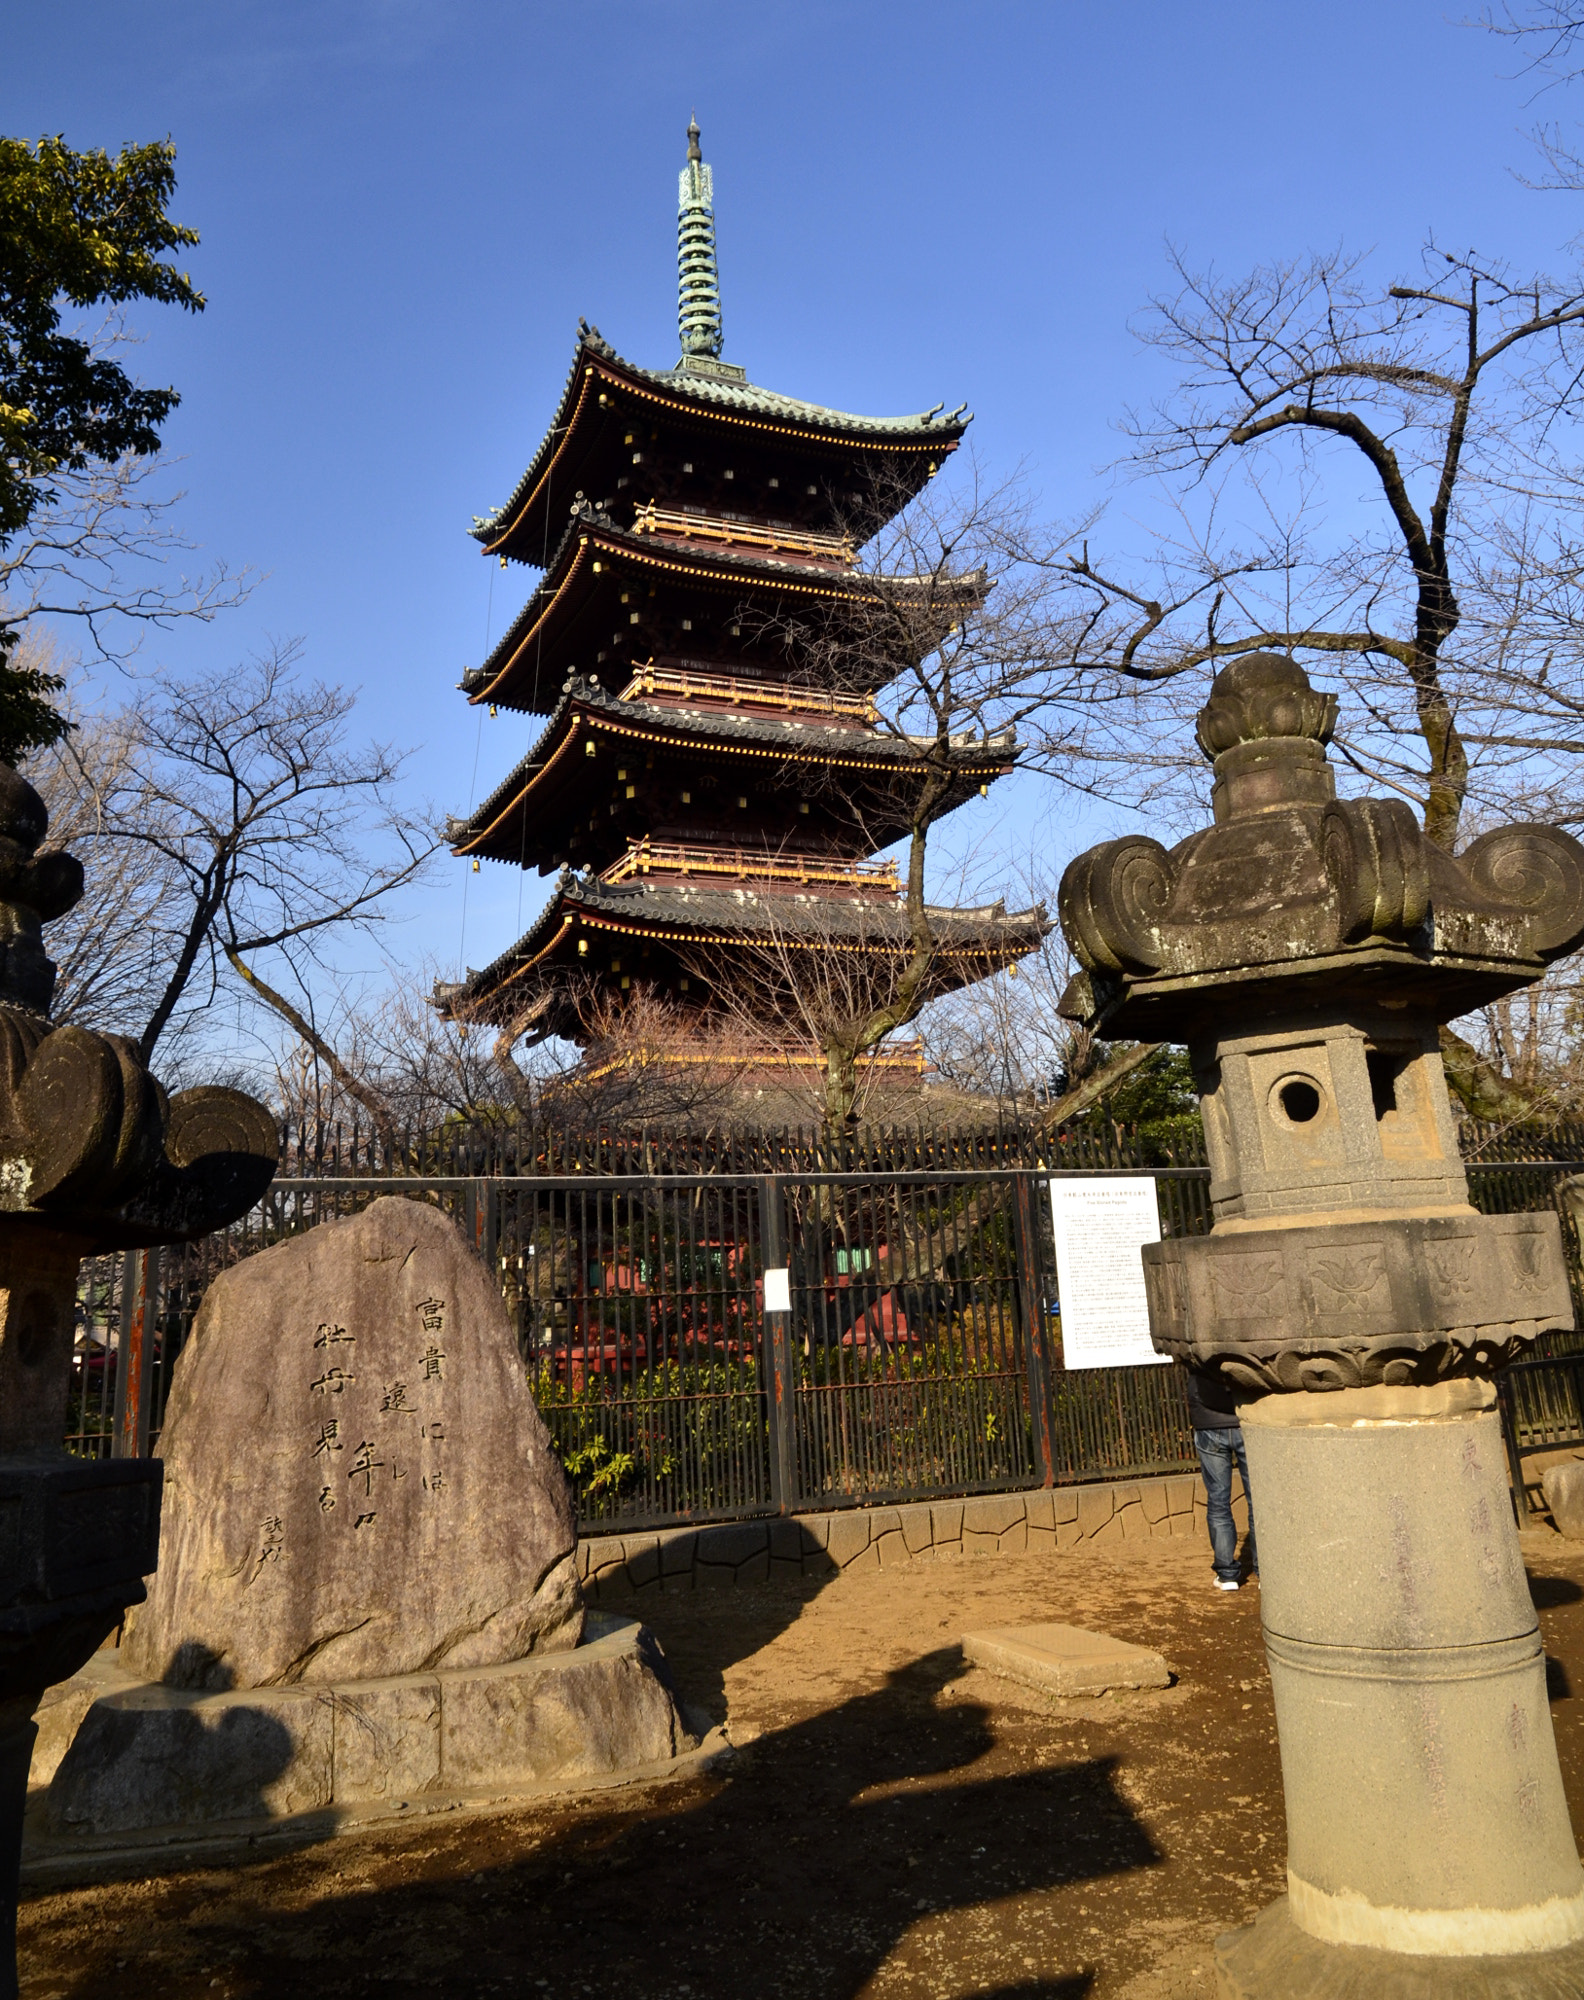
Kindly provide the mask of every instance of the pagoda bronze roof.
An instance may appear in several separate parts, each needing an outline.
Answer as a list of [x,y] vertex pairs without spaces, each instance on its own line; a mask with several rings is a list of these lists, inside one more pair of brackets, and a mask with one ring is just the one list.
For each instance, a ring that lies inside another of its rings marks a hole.
[[[542,581],[481,666],[465,673],[460,684],[471,705],[490,703],[529,713],[549,713],[568,666],[593,666],[597,661],[565,661],[573,625],[594,609],[593,600],[604,581],[603,562],[614,559],[629,574],[636,572],[688,589],[727,595],[737,603],[797,600],[810,605],[848,600],[859,604],[880,602],[862,570],[718,542],[691,542],[679,536],[625,531],[599,510],[581,502],[572,508],[571,518]],[[984,588],[985,579],[978,573],[956,580],[965,595]],[[623,669],[645,665],[645,657],[620,662]],[[939,588],[934,579],[920,579],[920,589]],[[613,572],[610,587],[619,589],[619,576]]]
[[793,398],[749,383],[740,368],[693,356],[669,371],[648,370],[625,360],[593,329],[580,322],[578,343],[562,397],[548,431],[506,504],[475,520],[471,532],[487,552],[542,566],[558,495],[568,498],[577,487],[598,495],[599,483],[590,476],[603,448],[613,466],[620,448],[619,427],[632,413],[601,404],[614,393],[657,416],[681,417],[699,432],[784,454],[789,450],[818,458],[834,471],[842,461],[888,462],[892,475],[916,490],[961,437],[972,417],[965,405],[947,414],[940,404],[928,411],[890,418],[865,417]]
[[[577,744],[593,740],[650,754],[661,747],[683,757],[726,758],[809,801],[808,767],[841,774],[822,813],[869,853],[907,831],[909,800],[901,778],[918,763],[930,740],[848,725],[623,699],[592,680],[578,678],[563,694],[547,726],[519,764],[467,818],[447,825],[454,853],[505,860],[521,865],[563,846],[575,812],[585,809],[590,793],[589,771]],[[961,804],[980,786],[1010,772],[1021,749],[1013,730],[987,737],[965,734],[951,742],[957,775],[952,804]],[[630,828],[612,823],[612,856],[627,844]],[[554,829],[554,843],[546,844],[543,830]]]
[[[565,869],[544,911],[520,940],[480,972],[469,968],[463,982],[436,985],[436,1002],[447,1019],[506,1019],[554,981],[558,970],[577,968],[576,937],[598,935],[611,942],[626,938],[681,950],[736,944],[893,957],[912,951],[904,901],[895,895],[828,897],[781,888],[735,889],[635,880],[614,884]],[[944,993],[1035,950],[1052,927],[1043,904],[1009,913],[1001,900],[978,907],[927,906],[939,962],[937,988]],[[558,1024],[543,1021],[550,1032],[567,1033],[575,1015]]]

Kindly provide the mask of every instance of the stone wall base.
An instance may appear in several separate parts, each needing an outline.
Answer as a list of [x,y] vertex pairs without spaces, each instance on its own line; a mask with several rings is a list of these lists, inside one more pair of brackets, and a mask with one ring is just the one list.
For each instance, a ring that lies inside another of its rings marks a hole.
[[[982,1555],[1066,1552],[1077,1548],[1123,1546],[1167,1537],[1198,1538],[1208,1550],[1202,1479],[1188,1473],[1132,1481],[1069,1486],[891,1507],[845,1509],[765,1519],[579,1538],[578,1567],[588,1595],[645,1589],[674,1590],[815,1576],[916,1561]],[[1247,1532],[1247,1511],[1240,1484],[1235,1478],[1233,1508],[1240,1536]]]
[[500,1665],[330,1685],[300,1685],[209,1693],[135,1681],[108,1651],[46,1697],[31,1776],[30,1848],[35,1857],[167,1830],[205,1832],[228,1826],[276,1823],[380,1806],[421,1808],[431,1800],[574,1787],[623,1771],[660,1766],[697,1747],[681,1717],[658,1644],[638,1623],[594,1613],[584,1645]]

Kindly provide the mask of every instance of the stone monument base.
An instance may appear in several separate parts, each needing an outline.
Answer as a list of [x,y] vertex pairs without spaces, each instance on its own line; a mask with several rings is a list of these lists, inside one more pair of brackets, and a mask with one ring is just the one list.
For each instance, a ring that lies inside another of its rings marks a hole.
[[1297,1927],[1284,1896],[1245,1927],[1216,1940],[1215,1959],[1217,2000],[1579,2000],[1584,1994],[1584,1942],[1549,1952],[1495,1956],[1421,1956],[1319,1941]]
[[507,1663],[372,1680],[207,1692],[137,1681],[107,1651],[45,1699],[34,1763],[29,1854],[36,1861],[185,1836],[219,1835],[248,1825],[334,1832],[341,1817],[367,1818],[371,1808],[397,1809],[599,1784],[620,1773],[662,1768],[698,1746],[680,1712],[655,1638],[639,1623],[593,1612],[584,1644]]

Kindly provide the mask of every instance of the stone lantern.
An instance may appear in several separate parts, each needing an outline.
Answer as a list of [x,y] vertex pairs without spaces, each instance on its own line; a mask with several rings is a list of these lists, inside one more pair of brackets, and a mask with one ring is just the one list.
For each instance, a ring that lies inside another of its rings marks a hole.
[[82,867],[68,854],[36,852],[48,819],[38,794],[10,767],[0,763],[0,1924],[0,2000],[16,1996],[15,1933],[18,1865],[36,1705],[43,1690],[75,1673],[145,1592],[142,1579],[157,1566],[161,1465],[156,1460],[72,1458],[63,1448],[73,1359],[79,1262],[92,1253],[193,1239],[241,1215],[261,1197],[276,1167],[278,1134],[266,1107],[238,1091],[204,1088],[167,1095],[126,1038],[49,1024],[55,969],[42,947],[41,924],[71,909],[83,894]]
[[1584,1886],[1557,1765],[1538,1626],[1518,1547],[1491,1375],[1544,1331],[1574,1324],[1557,1215],[1480,1215],[1470,1205],[1437,1043],[1440,1024],[1529,983],[1584,938],[1584,847],[1554,828],[1522,824],[1482,834],[1454,859],[1428,843],[1401,801],[1338,801],[1325,750],[1337,709],[1290,659],[1254,654],[1218,674],[1196,732],[1214,766],[1213,825],[1170,850],[1143,836],[1111,841],[1078,857],[1061,885],[1061,923],[1084,969],[1061,1008],[1102,1035],[1186,1042],[1198,1083],[1212,1175],[1212,1232],[1144,1249],[1153,1340],[1160,1352],[1229,1377],[1238,1394],[1258,1526],[1263,1624],[1278,1721],[1288,1821],[1288,1896],[1216,1948],[1222,1995],[1584,1995]]

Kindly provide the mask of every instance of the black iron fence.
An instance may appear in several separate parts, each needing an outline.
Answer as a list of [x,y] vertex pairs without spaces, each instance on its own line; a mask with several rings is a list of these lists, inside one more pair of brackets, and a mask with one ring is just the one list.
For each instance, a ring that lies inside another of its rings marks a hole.
[[[800,1172],[977,1171],[1000,1167],[1205,1165],[1202,1137],[1190,1127],[1159,1141],[1124,1128],[1084,1125],[1048,1130],[1035,1118],[1005,1118],[974,1127],[880,1122],[833,1135],[818,1127],[624,1129],[541,1124],[501,1117],[381,1136],[355,1122],[282,1127],[282,1174],[289,1177],[511,1178],[595,1173],[622,1177],[692,1173],[739,1175]],[[1478,1128],[1494,1132],[1499,1146],[1507,1128]]]
[[[284,1175],[246,1220],[196,1245],[85,1263],[68,1446],[85,1454],[140,1454],[156,1443],[172,1370],[209,1281],[239,1259],[387,1192],[436,1202],[452,1215],[497,1274],[541,1408],[589,1525],[647,1525],[945,1496],[1175,1470],[1195,1464],[1180,1373],[1169,1368],[1064,1368],[1048,1181],[1071,1172],[1153,1176],[1164,1235],[1203,1233],[1210,1224],[1207,1168],[1120,1160],[1121,1142],[1027,1164],[1004,1136],[974,1135],[972,1145],[920,1140],[873,1147],[862,1167],[817,1168],[818,1153],[761,1147],[759,1170],[642,1171],[642,1139],[569,1160],[545,1144],[531,1173]],[[1472,1198],[1491,1212],[1551,1205],[1575,1158],[1472,1159]],[[1547,1422],[1584,1424],[1573,1374],[1511,1394],[1546,1398]],[[766,1297],[766,1272],[786,1272],[786,1298]]]

